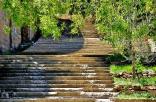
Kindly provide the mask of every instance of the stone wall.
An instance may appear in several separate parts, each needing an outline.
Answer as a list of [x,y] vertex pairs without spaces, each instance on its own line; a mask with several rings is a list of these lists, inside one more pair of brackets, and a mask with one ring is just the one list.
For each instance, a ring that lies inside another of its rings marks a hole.
[[5,34],[3,30],[4,26],[7,22],[7,20],[5,18],[3,13],[1,11],[0,13],[0,52],[3,52],[9,49],[9,36],[6,34]]
[[[5,17],[3,12],[1,10],[0,13],[0,53],[3,52],[10,50],[9,49],[10,40],[9,39],[9,35],[4,33],[4,29],[3,31],[4,28],[4,25],[8,25],[9,23],[8,19]],[[14,27],[13,26],[12,33],[12,46],[13,48],[17,48],[21,42],[20,28]],[[32,31],[30,31],[29,37],[30,39],[34,36],[34,32]]]

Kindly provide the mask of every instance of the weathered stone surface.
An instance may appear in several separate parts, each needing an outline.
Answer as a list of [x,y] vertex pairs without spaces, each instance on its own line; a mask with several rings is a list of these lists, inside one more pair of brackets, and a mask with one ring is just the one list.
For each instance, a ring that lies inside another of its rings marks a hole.
[[[112,51],[112,47],[108,44],[104,44],[97,38],[89,38],[88,33],[87,36],[83,34],[84,38],[75,37],[74,39],[67,39],[63,38],[59,41],[52,42],[51,39],[46,39],[40,38],[35,45],[31,47],[27,50],[19,54],[23,54],[24,53],[28,55],[0,55],[0,97],[0,102],[60,102],[112,102],[110,99],[118,94],[113,90],[113,82],[111,74],[109,72],[108,64],[102,59],[104,54],[105,55]],[[60,54],[56,55],[51,53],[51,55],[46,54],[42,55],[45,51],[52,51],[56,52],[61,51],[66,51],[69,53]],[[36,52],[34,51],[38,51],[38,55],[31,55],[31,52]],[[91,34],[95,33],[86,32]],[[86,55],[92,55],[90,56],[84,56]],[[89,30],[92,29],[87,27]],[[53,45],[55,42],[55,46]]]
[[[9,47],[10,42],[9,38],[9,34],[5,34],[4,29],[5,26],[8,26],[9,22],[7,18],[5,17],[3,12],[1,10],[0,12],[0,52],[4,52],[10,49],[10,45]],[[17,48],[21,42],[20,28],[13,26],[12,31],[12,46],[13,48]],[[32,31],[30,31],[29,38],[32,39],[34,35],[34,32]]]

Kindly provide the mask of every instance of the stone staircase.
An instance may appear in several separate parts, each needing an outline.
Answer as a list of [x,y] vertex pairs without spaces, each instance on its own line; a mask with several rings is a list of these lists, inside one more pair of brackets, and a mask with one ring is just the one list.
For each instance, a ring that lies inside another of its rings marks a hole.
[[90,39],[89,34],[89,30],[93,30],[92,26],[87,26],[83,31],[83,37],[62,37],[60,41],[55,41],[51,39],[46,39],[42,38],[38,41],[31,47],[18,55],[0,55],[0,102],[75,102],[112,102],[111,98],[118,94],[113,90],[113,82],[111,74],[109,72],[108,63],[103,59],[103,55],[107,55],[112,53],[112,47],[109,45],[100,41],[96,36],[95,33],[90,33],[93,34]]

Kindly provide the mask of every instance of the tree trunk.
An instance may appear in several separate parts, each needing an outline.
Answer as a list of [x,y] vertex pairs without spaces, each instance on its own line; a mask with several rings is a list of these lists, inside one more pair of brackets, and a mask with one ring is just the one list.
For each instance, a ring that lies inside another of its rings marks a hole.
[[22,44],[25,43],[29,42],[29,27],[27,26],[22,26],[21,29],[21,42]]
[[133,51],[132,58],[132,68],[133,78],[136,78],[136,62],[135,53]]
[[9,26],[10,30],[9,35],[9,40],[10,40],[9,44],[10,52],[12,49],[12,20],[10,18],[9,22]]
[[130,50],[129,54],[131,55],[132,66],[132,70],[133,78],[136,78],[136,55],[133,43],[131,40],[129,43],[129,52]]
[[37,29],[35,33],[33,39],[32,37],[32,41],[36,42],[40,37],[41,35],[41,31],[39,27],[37,27]]
[[133,45],[132,46],[131,52],[132,62],[132,70],[133,78],[136,78],[136,55]]
[[32,37],[32,41],[36,42],[40,37],[41,35],[41,31],[39,26],[40,24],[40,20],[38,16],[37,19],[35,23],[36,28],[37,28],[33,38]]

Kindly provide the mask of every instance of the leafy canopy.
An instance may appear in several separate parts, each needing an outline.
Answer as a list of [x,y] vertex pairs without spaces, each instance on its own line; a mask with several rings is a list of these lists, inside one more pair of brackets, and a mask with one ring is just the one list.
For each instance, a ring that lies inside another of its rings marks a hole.
[[55,38],[59,38],[61,35],[61,30],[58,26],[58,18],[62,16],[63,15],[68,15],[72,14],[74,16],[71,16],[72,21],[74,22],[72,26],[72,33],[74,33],[78,32],[77,28],[82,26],[84,19],[88,14],[89,16],[91,11],[92,13],[92,4],[95,4],[92,2],[96,2],[93,0],[87,0],[89,1],[83,0],[41,0],[0,0],[0,5],[3,10],[8,18],[12,20],[14,25],[17,26],[21,27],[26,25],[34,29],[35,29],[38,27],[41,29],[42,33],[45,37],[50,35],[54,37]]
[[110,42],[113,46],[117,48],[120,53],[125,54],[125,49],[128,49],[129,54],[131,54],[132,50],[136,52],[137,52],[137,49],[133,47],[135,47],[137,41],[140,41],[140,39],[144,38],[150,34],[152,26],[153,26],[152,22],[156,19],[155,16],[156,10],[155,12],[156,5],[154,4],[154,0],[101,0],[100,2],[100,6],[96,11],[96,26],[99,32],[99,33],[103,34],[104,38],[105,39]]

